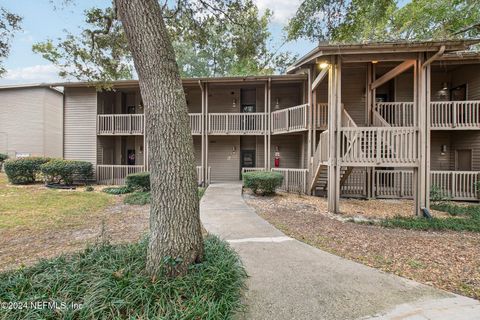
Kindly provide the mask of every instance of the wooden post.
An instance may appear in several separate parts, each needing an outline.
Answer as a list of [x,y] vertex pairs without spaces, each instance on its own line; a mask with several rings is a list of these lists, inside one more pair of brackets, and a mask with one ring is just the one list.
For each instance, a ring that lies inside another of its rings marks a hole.
[[[268,166],[268,146],[267,148],[268,142],[267,133],[265,130],[264,135],[264,169],[267,170]],[[264,109],[265,117],[268,111],[267,109],[268,101],[268,81],[265,82],[264,99]],[[266,116],[265,123],[266,128],[268,128],[267,119],[268,119]]]
[[[308,121],[307,130],[308,128],[307,135],[307,168],[310,168],[312,153],[312,133],[311,129],[312,127],[311,123],[312,121],[312,93],[311,89],[312,83],[312,75],[311,68],[310,68],[308,69],[307,70],[307,81],[308,81],[307,85],[308,91],[307,96],[308,102]],[[310,171],[310,175],[314,174]],[[329,74],[329,78],[330,80],[330,76]]]
[[417,215],[421,215],[424,208],[429,208],[429,177],[427,177],[429,170],[427,166],[429,165],[429,158],[426,154],[430,152],[428,137],[429,137],[428,130],[429,126],[428,122],[429,118],[429,114],[427,106],[429,100],[427,96],[431,91],[426,87],[429,82],[430,65],[424,67],[425,55],[424,53],[419,53],[415,67],[415,86],[416,92],[414,96],[417,108],[418,116],[418,162],[416,182],[417,188],[415,198],[415,212]]
[[329,81],[328,104],[329,108],[328,117],[328,128],[329,132],[328,136],[329,142],[328,179],[328,211],[336,214],[339,210],[340,178],[340,168],[339,164],[340,152],[340,133],[339,131],[341,123],[341,63],[338,56],[332,59],[329,75]]
[[206,125],[205,104],[205,93],[204,84],[200,81],[199,80],[199,84],[201,91],[201,176],[202,174],[201,180],[203,184],[205,187],[207,183],[206,179],[205,158],[205,129]]
[[267,170],[271,170],[271,134],[270,121],[268,121],[270,119],[271,111],[271,78],[269,78],[268,81],[268,85],[267,106],[267,126],[267,148],[268,158],[267,156],[268,163]]
[[[205,158],[204,163],[205,167],[201,169],[204,171],[204,176],[208,178],[208,144],[209,146],[208,137],[209,116],[208,105],[208,92],[209,87],[208,82],[205,83],[204,96],[204,118],[206,130],[205,128],[204,133],[204,144],[205,142],[204,149],[205,147],[204,156]],[[209,182],[208,180],[207,183]]]

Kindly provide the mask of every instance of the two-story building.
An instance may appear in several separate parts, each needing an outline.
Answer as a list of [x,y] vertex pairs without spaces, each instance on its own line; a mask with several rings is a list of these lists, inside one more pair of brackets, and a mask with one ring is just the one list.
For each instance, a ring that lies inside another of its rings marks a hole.
[[[277,170],[284,174],[284,190],[328,196],[330,211],[337,211],[339,196],[391,198],[408,197],[416,199],[416,212],[428,206],[430,186],[434,186],[452,199],[473,200],[478,199],[476,188],[480,170],[480,55],[466,50],[480,41],[461,40],[436,42],[398,42],[319,46],[291,66],[286,75],[183,79],[196,157],[199,183],[239,180],[243,170]],[[64,128],[64,158],[90,161],[95,165],[99,184],[120,184],[128,173],[148,170],[148,154],[145,146],[143,108],[137,81],[116,81],[112,91],[97,92],[89,83],[65,83]]]

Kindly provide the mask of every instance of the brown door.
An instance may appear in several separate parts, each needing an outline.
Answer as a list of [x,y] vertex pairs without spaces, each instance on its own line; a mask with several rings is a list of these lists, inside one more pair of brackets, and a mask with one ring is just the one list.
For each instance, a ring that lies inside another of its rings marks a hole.
[[472,150],[470,149],[464,149],[462,150],[456,150],[456,168],[454,168],[458,171],[471,171],[472,169]]

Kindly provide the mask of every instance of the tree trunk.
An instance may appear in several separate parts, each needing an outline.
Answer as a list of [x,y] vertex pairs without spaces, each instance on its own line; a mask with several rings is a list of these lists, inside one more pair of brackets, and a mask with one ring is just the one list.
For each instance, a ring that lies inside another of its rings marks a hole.
[[203,255],[203,244],[199,211],[199,204],[193,146],[186,101],[173,47],[163,20],[161,9],[157,0],[114,0],[119,17],[123,25],[138,75],[141,94],[145,106],[146,138],[148,150],[151,185],[150,238],[147,256],[147,272],[154,277],[164,270],[168,276],[184,275],[187,271],[188,266],[201,260]]

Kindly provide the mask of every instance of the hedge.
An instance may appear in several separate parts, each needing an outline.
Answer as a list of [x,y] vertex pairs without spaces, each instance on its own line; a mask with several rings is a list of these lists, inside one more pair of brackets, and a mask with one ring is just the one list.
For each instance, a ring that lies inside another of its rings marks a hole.
[[85,183],[92,178],[93,174],[93,167],[90,162],[82,161],[65,160],[59,159],[55,159],[41,165],[40,169],[46,183],[63,183],[67,185],[71,185],[75,179],[84,181]]
[[26,158],[13,159],[5,161],[4,168],[6,173],[9,180],[12,184],[23,184],[34,183],[36,180],[36,178],[40,172],[40,166],[45,163],[51,160],[50,158],[42,157],[24,157]]
[[243,177],[244,186],[251,189],[255,193],[261,191],[261,194],[266,195],[274,194],[277,188],[280,187],[283,181],[283,175],[278,172],[256,171],[252,172],[243,173],[242,177]]
[[137,173],[131,174],[127,176],[125,182],[127,187],[133,190],[144,191],[150,191],[150,179],[149,172],[140,172],[142,173]]

